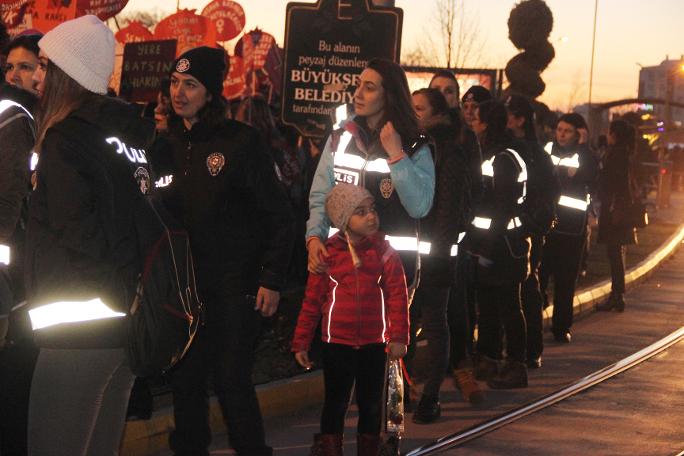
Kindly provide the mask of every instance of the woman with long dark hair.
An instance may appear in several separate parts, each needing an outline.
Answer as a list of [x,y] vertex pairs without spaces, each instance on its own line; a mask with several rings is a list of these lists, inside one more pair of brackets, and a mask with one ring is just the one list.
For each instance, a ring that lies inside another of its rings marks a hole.
[[[336,182],[346,182],[364,186],[374,195],[381,222],[381,231],[394,236],[389,242],[400,252],[409,254],[404,256],[404,266],[407,271],[407,277],[413,277],[414,265],[408,258],[415,258],[416,249],[415,232],[415,220],[425,216],[431,208],[434,194],[434,164],[426,138],[421,136],[405,74],[399,65],[386,59],[372,59],[361,74],[354,96],[354,118],[343,123],[340,127],[328,140],[324,149],[313,181],[309,199],[310,216],[307,225],[307,247],[309,254],[309,271],[315,273],[324,271],[327,253],[322,243],[329,235],[330,222],[325,215],[324,206],[325,197]],[[408,237],[414,241],[403,242]]]
[[[522,205],[526,191],[527,170],[522,157],[522,145],[514,141],[511,133],[507,128],[507,112],[502,102],[489,100],[480,104],[475,111],[471,125],[481,144],[483,155],[482,172],[485,186],[483,196],[476,208],[472,226],[465,239],[466,248],[477,258],[477,281],[479,310],[476,377],[481,380],[486,380],[491,388],[501,389],[527,387],[526,348],[526,327],[521,305],[520,291],[522,282],[527,275],[529,244],[527,229],[522,222]],[[498,362],[502,357],[502,326],[506,336],[506,357],[499,371]]]
[[[416,293],[414,305],[420,309],[422,331],[428,343],[428,361],[426,369],[426,378],[421,400],[413,416],[414,423],[426,424],[435,421],[441,414],[439,398],[440,388],[449,364],[450,335],[447,320],[447,307],[452,280],[450,262],[457,253],[458,233],[464,231],[467,220],[466,208],[470,194],[470,181],[466,159],[457,137],[446,100],[439,90],[427,88],[413,92],[413,103],[421,125],[435,142],[434,154],[436,181],[434,203],[430,212],[421,223],[422,239],[431,243],[431,254],[422,256],[422,268],[421,281]],[[472,370],[459,371],[459,376],[470,375],[473,384]],[[462,391],[469,400],[471,395],[479,393]]]
[[625,291],[625,264],[626,246],[637,242],[636,230],[628,216],[628,209],[636,196],[633,191],[631,183],[632,177],[630,166],[630,158],[634,151],[635,145],[635,128],[623,120],[613,120],[609,126],[608,143],[608,149],[604,157],[598,180],[599,197],[601,204],[599,220],[599,233],[598,242],[605,244],[611,271],[611,294],[607,301],[599,305],[597,309],[606,311],[614,309],[620,312],[624,311],[625,305],[623,296]]
[[41,156],[36,170],[37,183],[31,199],[26,248],[26,283],[28,308],[35,341],[40,349],[31,388],[28,433],[29,455],[92,455],[117,454],[123,430],[129,393],[134,379],[125,357],[125,317],[133,300],[140,266],[134,232],[134,206],[149,188],[150,179],[144,150],[153,136],[153,124],[145,122],[130,105],[105,96],[114,64],[115,43],[113,33],[96,16],[88,15],[59,25],[40,39],[40,66],[34,75],[41,98],[41,114],[38,120],[37,150]]

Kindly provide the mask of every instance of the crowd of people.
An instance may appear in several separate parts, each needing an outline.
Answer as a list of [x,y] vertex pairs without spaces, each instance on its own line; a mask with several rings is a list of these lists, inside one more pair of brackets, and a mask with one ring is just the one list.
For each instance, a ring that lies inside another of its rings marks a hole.
[[[636,129],[622,119],[611,122],[603,157],[591,148],[587,123],[577,112],[560,115],[551,128],[537,120],[535,103],[518,94],[496,95],[483,86],[472,86],[462,95],[453,71],[438,71],[427,86],[411,93],[402,67],[386,59],[372,59],[360,75],[348,116],[338,120],[326,141],[304,138],[280,124],[266,100],[254,95],[231,107],[221,95],[228,62],[223,50],[199,46],[177,57],[155,103],[144,110],[106,94],[114,63],[114,36],[94,15],[63,23],[45,35],[26,33],[8,43],[0,99],[0,376],[0,455],[117,455],[134,377],[127,363],[125,322],[140,272],[133,228],[136,202],[146,194],[160,202],[189,233],[199,294],[205,306],[204,323],[188,353],[168,376],[173,395],[175,428],[168,444],[175,455],[207,455],[211,439],[207,382],[210,377],[227,426],[229,442],[238,455],[271,455],[251,376],[261,319],[277,312],[281,290],[297,282],[306,288],[291,348],[297,363],[310,370],[312,344],[321,344],[325,391],[319,432],[314,437],[311,455],[342,455],[344,422],[353,389],[359,409],[358,455],[373,456],[380,453],[386,362],[404,359],[407,383],[422,379],[420,398],[407,386],[405,401],[415,423],[430,424],[441,417],[440,387],[452,375],[466,402],[477,403],[485,398],[484,382],[492,389],[525,388],[529,370],[543,367],[543,316],[553,280],[552,340],[564,344],[572,341],[573,296],[587,248],[589,212],[600,204],[598,241],[605,244],[611,268],[612,293],[599,309],[624,311],[625,246],[637,242],[631,208],[638,198],[631,163]],[[416,340],[427,340],[425,368],[416,362]]]

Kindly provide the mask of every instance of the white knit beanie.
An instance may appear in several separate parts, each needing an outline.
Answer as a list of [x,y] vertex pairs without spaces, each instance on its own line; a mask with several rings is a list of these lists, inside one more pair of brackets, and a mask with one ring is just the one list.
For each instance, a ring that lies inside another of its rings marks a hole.
[[69,76],[85,88],[95,93],[106,94],[112,72],[114,68],[115,50],[115,40],[112,31],[94,15],[86,15],[75,19],[64,22],[45,34],[38,44],[50,60]]

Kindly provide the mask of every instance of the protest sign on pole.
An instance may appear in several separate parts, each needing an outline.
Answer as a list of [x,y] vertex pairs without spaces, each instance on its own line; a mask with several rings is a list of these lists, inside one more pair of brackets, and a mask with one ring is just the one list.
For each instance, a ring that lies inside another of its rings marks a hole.
[[118,14],[127,4],[129,0],[77,0],[76,16],[89,15],[89,14],[96,15],[99,19],[103,21]]
[[332,123],[332,116],[336,107],[353,102],[353,90],[361,73],[369,60],[373,58],[382,57],[398,62],[400,57],[403,11],[398,8],[372,6],[371,0],[318,0],[318,3],[288,3],[286,13],[285,46],[285,61],[283,79],[282,121],[286,124],[295,126],[303,136],[322,137],[329,133]]
[[154,38],[158,40],[177,39],[177,47],[176,51],[178,55],[192,48],[205,45],[215,47],[216,45],[216,30],[212,21],[207,17],[195,14],[195,10],[183,9],[161,20],[157,25],[154,32]]
[[155,101],[161,86],[161,81],[170,74],[176,54],[176,40],[165,40],[161,41],[134,42],[126,44],[124,51],[119,95],[126,100],[133,102],[146,102]]
[[228,41],[238,36],[244,28],[246,23],[246,19],[244,11],[240,4],[231,0],[214,0],[207,5],[202,11],[202,15],[212,20],[216,29],[218,41]]
[[115,35],[117,41],[124,44],[128,43],[149,41],[153,40],[153,33],[141,23],[137,21],[132,21],[125,27],[119,30]]

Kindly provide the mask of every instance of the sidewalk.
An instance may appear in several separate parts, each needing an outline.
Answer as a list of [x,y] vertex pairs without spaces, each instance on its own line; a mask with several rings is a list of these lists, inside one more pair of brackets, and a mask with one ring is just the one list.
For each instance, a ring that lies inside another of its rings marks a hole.
[[[318,371],[288,379],[258,386],[257,391],[262,410],[267,423],[267,434],[271,443],[278,447],[277,455],[306,455],[311,433],[316,433],[319,408],[323,398],[322,372]],[[121,455],[159,455],[168,454],[167,440],[169,431],[173,428],[172,407],[167,407],[155,412],[151,420],[127,423]],[[675,223],[680,226],[671,237],[658,249],[637,265],[629,269],[626,279],[628,291],[646,279],[676,250],[684,238],[684,219],[680,213],[684,211],[684,195],[675,194],[670,208],[659,211],[657,223]],[[459,405],[453,410],[460,421],[478,419],[497,411],[509,401],[500,399],[501,392],[488,392],[495,398],[486,402],[480,410],[463,404],[459,394],[454,389],[450,382],[445,382],[442,407]],[[610,280],[605,280],[591,287],[579,290],[575,297],[574,312],[577,317],[593,311],[596,305],[606,299],[610,291]],[[213,454],[233,454],[227,450],[217,450],[225,447],[225,430],[220,411],[214,398],[211,404],[211,424],[216,434],[215,444],[218,448]],[[417,439],[412,438],[410,443],[414,446],[427,441],[423,435]],[[545,325],[550,324],[551,307],[545,312]],[[548,349],[545,353],[545,366],[538,372],[547,373]],[[441,428],[454,418],[443,418]],[[419,434],[423,434],[432,426],[423,426]],[[435,427],[434,437],[441,435]],[[569,347],[580,347],[574,341]],[[445,433],[451,432],[447,424]],[[408,429],[407,436],[412,435]],[[542,389],[548,389],[546,384]]]

